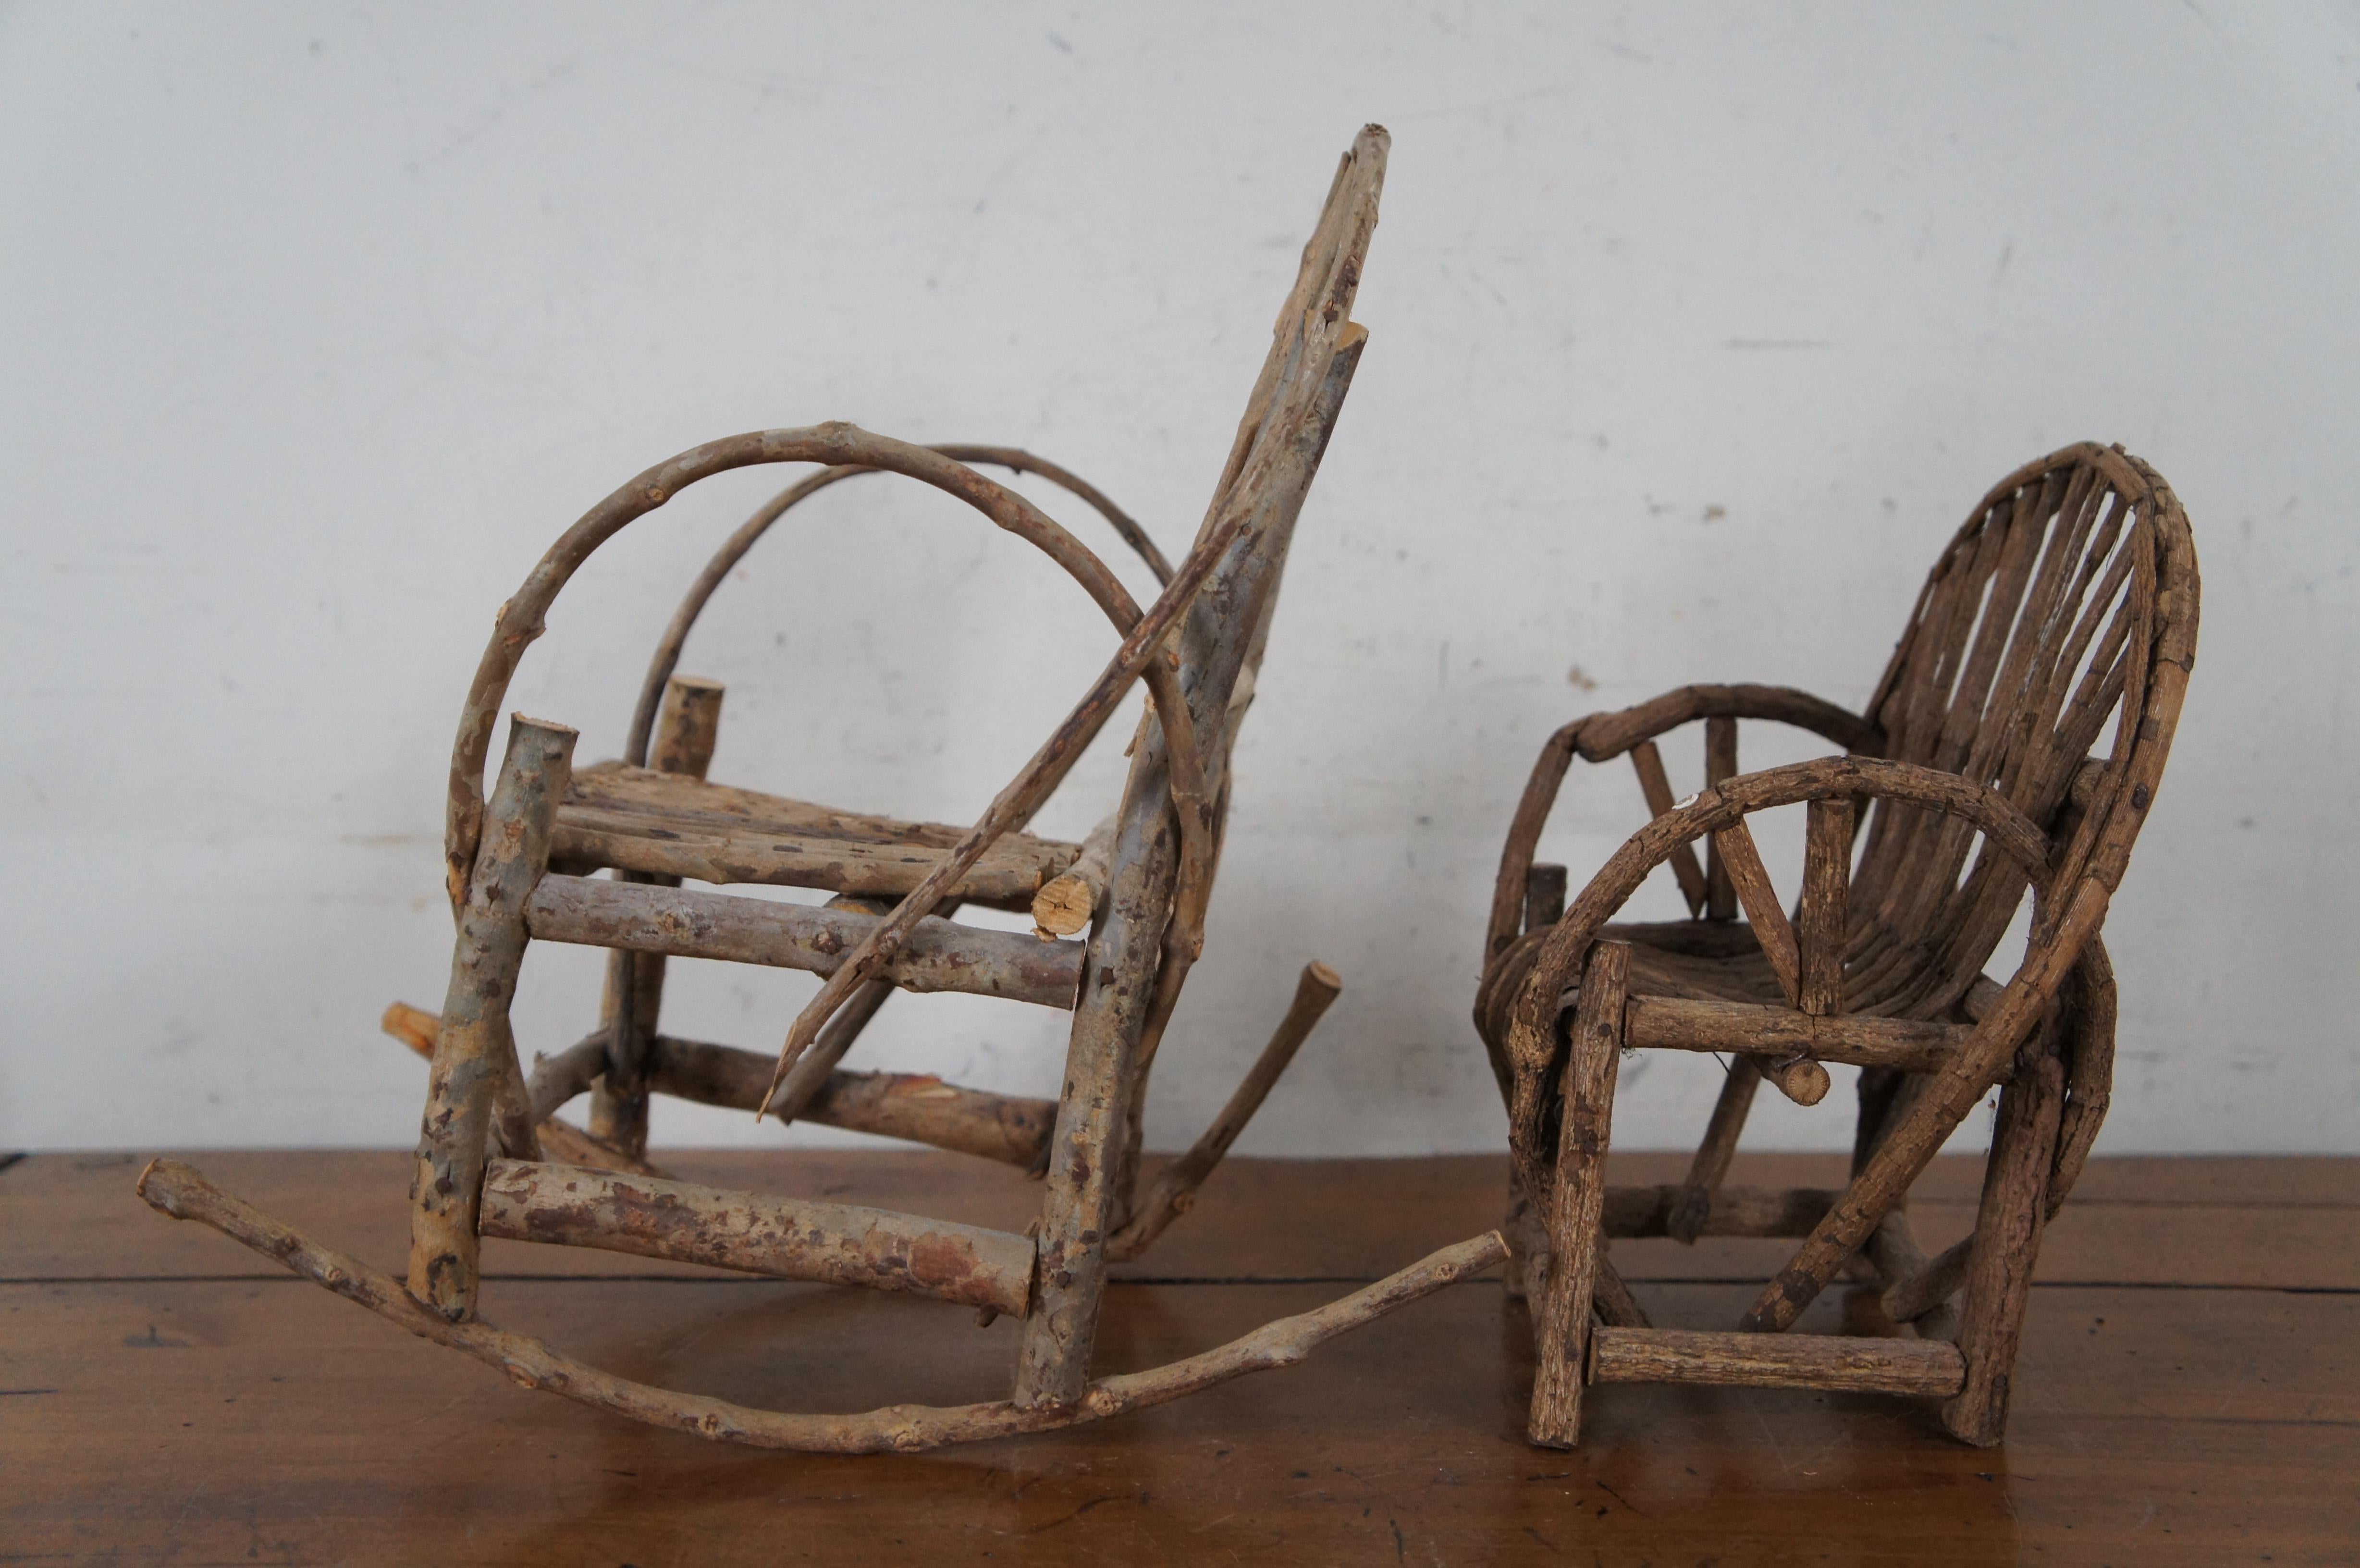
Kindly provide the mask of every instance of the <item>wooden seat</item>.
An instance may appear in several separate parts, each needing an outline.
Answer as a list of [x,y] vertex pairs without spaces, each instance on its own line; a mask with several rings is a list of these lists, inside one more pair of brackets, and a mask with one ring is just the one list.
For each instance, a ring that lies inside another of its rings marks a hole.
[[[2186,516],[2159,475],[2119,449],[2084,443],[2026,466],[1986,495],[1937,564],[1864,716],[1784,687],[1702,685],[1567,725],[1545,746],[1511,828],[1495,890],[1475,1018],[1508,1105],[1517,1180],[1509,1219],[1540,1348],[1530,1432],[1544,1446],[1575,1443],[1584,1382],[1665,1379],[1940,1394],[1948,1429],[1971,1443],[1996,1443],[2005,1430],[2009,1371],[2042,1226],[2071,1190],[2108,1105],[2115,1009],[2113,973],[2098,931],[2162,774],[2194,652],[2200,584]],[[1654,1330],[1604,1255],[1611,1236],[1735,1235],[1800,1236],[1805,1244],[1731,1334]],[[1722,1053],[1728,1073],[1688,1179],[1676,1192],[1609,1193],[1601,1182],[1620,1055],[1627,1048]],[[1861,1067],[1852,1184],[1841,1193],[1734,1193],[1721,1184],[1761,1083],[1810,1106],[1829,1092],[1828,1062]],[[1535,865],[1535,845],[1574,756],[1597,763],[1628,755],[1653,819],[1568,903],[1564,868]],[[1910,1183],[1977,1102],[2003,1086],[1976,1235],[1937,1259],[1917,1247],[1903,1207]],[[1845,1266],[1877,1280],[1884,1312],[1917,1337],[1863,1341],[1785,1334]],[[1843,746],[1846,755],[1744,775],[1736,761],[1740,719],[1799,725]],[[1765,869],[1748,818],[1802,806],[1805,852],[1791,913]],[[1655,737],[1699,719],[1705,723],[1705,789],[1676,803]],[[1647,875],[1667,866],[1692,914],[1687,922],[1612,923]],[[2029,898],[2025,956],[2005,984],[1983,970]]]
[[[442,1014],[402,1010],[397,1027],[431,1042],[432,1066],[413,1186],[410,1275],[400,1283],[315,1244],[175,1165],[150,1169],[141,1190],[162,1211],[204,1221],[416,1332],[497,1363],[514,1378],[644,1421],[762,1446],[844,1451],[912,1449],[1090,1421],[1297,1359],[1317,1343],[1502,1259],[1496,1233],[1451,1247],[1344,1300],[1173,1366],[1092,1381],[1090,1365],[1108,1262],[1139,1255],[1181,1213],[1338,989],[1316,962],[1256,1066],[1198,1144],[1142,1190],[1139,1160],[1147,1076],[1197,953],[1229,795],[1229,755],[1253,690],[1293,532],[1367,337],[1349,317],[1373,229],[1388,138],[1371,126],[1341,162],[1195,545],[1175,568],[1111,502],[1065,470],[1009,448],[912,446],[837,423],[734,437],[683,453],[626,483],[561,537],[502,610],[462,714],[450,775],[445,866],[459,931]],[[1109,663],[1026,766],[969,828],[907,822],[707,782],[724,691],[676,670],[696,616],[738,561],[791,509],[827,487],[868,472],[892,472],[947,492],[1048,555],[1088,594],[1120,641]],[[770,1412],[626,1382],[478,1319],[479,1237],[491,1235],[925,1295],[1024,1322],[1011,1399],[944,1410],[899,1406],[851,1417]],[[730,468],[783,461],[822,465],[748,518],[695,580],[651,659],[622,761],[574,771],[572,728],[515,714],[488,799],[483,772],[511,676],[565,582],[601,543],[698,480]],[[880,1211],[672,1181],[647,1161],[649,1097],[662,1093],[789,1119],[803,1116],[1025,1165],[1043,1178],[1041,1214],[1022,1236]],[[1063,1009],[1073,1018],[1054,1101],[988,1094],[912,1074],[847,1073],[836,1065],[895,990],[967,992]],[[658,1026],[666,961],[680,956],[805,969],[824,978],[774,1056],[666,1036]],[[587,943],[610,950],[599,1028],[523,1072],[508,1011],[524,951],[531,942]],[[1120,803],[1084,845],[1032,838],[1022,832],[1135,682],[1150,694]],[[1095,554],[1022,495],[983,476],[974,463],[1039,474],[1088,502],[1141,555],[1163,590],[1144,611]],[[980,928],[948,919],[963,902],[1035,909],[1042,934]],[[778,884],[834,893],[825,908],[690,885]],[[586,1131],[554,1116],[585,1092],[594,1098]]]
[[1775,1002],[1782,999],[1775,975],[1747,927],[1725,927],[1745,939],[1743,948],[1732,952],[1699,952],[1679,943],[1679,933],[1646,925],[1614,925],[1601,933],[1603,939],[1630,942],[1633,947],[1632,985],[1633,995],[1737,1002]]
[[[722,884],[763,884],[810,887],[861,897],[896,898],[910,892],[958,846],[966,829],[851,812],[614,761],[574,774],[552,827],[551,866],[578,875],[611,868]],[[1027,910],[1042,887],[1073,865],[1082,846],[1011,832],[992,843],[949,888],[953,899]]]

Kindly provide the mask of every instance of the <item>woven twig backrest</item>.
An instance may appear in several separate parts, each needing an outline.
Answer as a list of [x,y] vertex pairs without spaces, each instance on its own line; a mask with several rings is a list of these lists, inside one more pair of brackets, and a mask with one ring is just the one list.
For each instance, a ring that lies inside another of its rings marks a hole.
[[[2085,443],[2059,452],[2014,474],[1985,496],[1934,569],[1870,706],[1889,757],[1953,772],[1994,789],[2055,838],[2060,878],[2097,876],[2112,888],[2163,765],[2194,642],[2198,583],[2188,523],[2175,497],[2155,471],[2119,451]],[[1853,886],[1854,1007],[1925,1017],[1950,1007],[1974,980],[2022,901],[2023,878],[1961,820],[1882,802],[1872,819]],[[2091,789],[2073,791],[2074,779],[2113,715],[2115,737]],[[2178,678],[2158,679],[2166,661]]]

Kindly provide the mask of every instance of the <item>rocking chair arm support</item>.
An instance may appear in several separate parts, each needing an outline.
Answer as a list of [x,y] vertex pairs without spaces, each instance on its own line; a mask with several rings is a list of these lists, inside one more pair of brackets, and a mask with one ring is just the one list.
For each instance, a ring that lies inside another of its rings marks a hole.
[[971,465],[1002,466],[1017,474],[1033,474],[1061,487],[1095,509],[1146,565],[1159,585],[1169,585],[1175,568],[1142,526],[1095,486],[1070,471],[1026,451],[1011,447],[955,443],[936,445],[935,450],[953,460]]
[[1539,838],[1579,745],[1579,733],[1591,719],[1586,718],[1563,726],[1548,738],[1533,768],[1504,842],[1491,904],[1484,952],[1485,964],[1493,964],[1519,934],[1527,879]]
[[1584,759],[1593,763],[1606,762],[1649,740],[1688,723],[1712,718],[1773,721],[1805,729],[1841,746],[1848,753],[1874,756],[1883,751],[1884,735],[1876,723],[1797,688],[1746,683],[1731,685],[1688,685],[1625,709],[1594,714],[1579,722],[1577,746]]
[[[483,819],[483,770],[497,714],[525,648],[545,630],[544,615],[583,561],[615,534],[700,479],[739,467],[790,461],[889,470],[928,483],[971,504],[998,525],[1042,549],[1087,591],[1120,633],[1129,634],[1142,621],[1138,605],[1097,556],[1025,498],[938,452],[834,421],[814,427],[751,432],[706,443],[643,472],[589,511],[551,546],[515,594],[502,606],[470,690],[453,746],[446,814],[446,870],[454,909],[463,907]],[[1192,725],[1175,675],[1163,659],[1147,658],[1131,677],[1145,676],[1172,743],[1175,794],[1195,800],[1201,771]],[[1112,705],[1085,702],[1093,735]]]
[[[1754,811],[1817,799],[1886,798],[1958,816],[1971,822],[2026,875],[2035,894],[2035,936],[2016,984],[2039,968],[2052,879],[2050,842],[2035,824],[1996,791],[1959,775],[1912,764],[1855,755],[1816,759],[1738,776],[1703,791],[1632,834],[1583,888],[1530,954],[1528,970],[1504,996],[1497,985],[1485,986],[1488,1002],[1478,1020],[1488,1039],[1496,1039],[1513,1082],[1511,1099],[1512,1142],[1535,1151],[1546,1102],[1546,1077],[1557,1056],[1557,1020],[1565,994],[1577,981],[1597,932],[1678,845],[1732,826]],[[2004,1006],[1994,1010],[2012,1016],[2019,1009]]]
[[[785,513],[820,491],[847,478],[887,471],[872,466],[847,464],[828,467],[808,475],[766,502],[715,552],[684,595],[650,660],[627,739],[624,759],[637,766],[644,765],[664,686],[675,671],[685,640],[714,593],[751,549]],[[1034,473],[1073,494],[1098,510],[1147,565],[1160,585],[1169,583],[1173,568],[1140,525],[1097,488],[1071,472],[1020,449],[973,445],[939,444],[929,449],[957,463],[1004,467],[1017,473]]]

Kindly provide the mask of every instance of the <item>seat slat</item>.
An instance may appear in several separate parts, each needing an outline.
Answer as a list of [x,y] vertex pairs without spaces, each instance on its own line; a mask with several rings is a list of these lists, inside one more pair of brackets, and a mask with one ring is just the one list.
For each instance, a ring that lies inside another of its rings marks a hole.
[[[614,867],[716,883],[801,886],[865,896],[900,896],[915,887],[963,835],[962,828],[858,813],[610,762],[577,778],[558,814],[552,844],[552,861],[574,871]],[[1078,857],[1079,845],[1012,833],[994,843],[954,891],[962,899],[1021,908]]]
[[[844,909],[810,907],[695,890],[553,875],[543,877],[526,906],[526,925],[532,939],[791,968],[829,975],[879,921],[879,917]],[[918,923],[882,975],[903,989],[920,992],[950,991],[992,996],[1065,1009],[1074,1007],[1083,959],[1082,942],[1045,942],[1027,933],[984,930],[930,916]]]

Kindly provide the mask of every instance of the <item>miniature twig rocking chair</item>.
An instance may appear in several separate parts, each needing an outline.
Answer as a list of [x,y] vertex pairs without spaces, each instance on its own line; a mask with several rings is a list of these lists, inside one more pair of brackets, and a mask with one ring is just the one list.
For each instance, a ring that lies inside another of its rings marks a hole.
[[[311,1242],[169,1160],[149,1168],[140,1191],[159,1210],[204,1221],[412,1330],[498,1365],[519,1381],[661,1425],[762,1446],[835,1451],[905,1450],[1068,1425],[1178,1397],[1241,1373],[1291,1363],[1320,1342],[1502,1258],[1496,1233],[1459,1244],[1346,1299],[1174,1366],[1091,1382],[1089,1365],[1108,1262],[1137,1255],[1181,1212],[1338,988],[1317,964],[1260,1063],[1203,1141],[1138,1194],[1139,1113],[1149,1069],[1197,951],[1228,802],[1229,753],[1259,664],[1294,527],[1366,339],[1348,317],[1374,224],[1388,139],[1372,125],[1341,163],[1196,544],[1174,570],[1105,498],[1061,470],[1002,448],[920,448],[839,424],[759,432],[697,447],[632,479],[562,537],[501,611],[464,712],[451,768],[446,863],[460,931],[442,1015],[395,1012],[432,1048],[432,1066],[412,1193],[412,1245],[406,1285]],[[686,634],[714,587],[775,518],[820,486],[868,471],[897,472],[953,494],[1062,565],[1113,624],[1120,648],[1081,701],[970,830],[900,822],[706,783],[721,689],[672,674]],[[1012,1398],[1000,1403],[831,1416],[764,1411],[626,1382],[477,1318],[479,1236],[598,1247],[935,1297],[1023,1320]],[[701,576],[657,651],[623,762],[573,771],[574,730],[517,716],[487,803],[481,784],[496,718],[519,660],[567,579],[600,543],[700,479],[736,467],[788,461],[825,465],[751,518]],[[650,1091],[901,1137],[1043,1170],[1045,1199],[1031,1236],[664,1181],[644,1162]],[[862,1027],[893,988],[978,992],[1074,1012],[1060,1100],[1024,1101],[836,1069]],[[826,980],[789,1029],[778,1059],[661,1036],[655,1017],[667,955],[814,970]],[[528,941],[586,943],[613,950],[600,1030],[523,1074],[508,1010]],[[1136,681],[1151,696],[1120,808],[1087,845],[1052,843],[1021,832]],[[1038,471],[1094,503],[1165,583],[1144,614],[1091,550],[971,462]],[[1087,942],[974,928],[943,918],[962,902],[1033,909],[1046,936],[1090,929]],[[824,887],[838,897],[825,909],[690,889],[683,880]],[[595,1091],[586,1134],[552,1117],[583,1091]]]
[[[1538,1208],[1546,1237],[1511,1219],[1533,1298],[1537,1364],[1529,1436],[1543,1446],[1577,1442],[1583,1383],[1666,1380],[1942,1395],[1945,1426],[1969,1443],[1997,1443],[2039,1235],[2077,1179],[2107,1105],[2115,990],[2098,931],[2160,779],[2195,650],[2200,582],[2187,518],[2164,481],[2122,450],[2081,444],[2020,470],[1987,495],[1937,565],[1863,719],[1790,688],[1695,687],[1566,726],[1545,747],[1512,825],[1495,891],[1476,1018],[1509,1105],[1517,1201]],[[1655,1330],[1604,1255],[1608,1236],[1792,1236],[1808,1238],[1731,1334]],[[1608,1190],[1602,1181],[1619,1058],[1635,1048],[1731,1052],[1734,1061],[1685,1185]],[[1841,1192],[1765,1192],[1721,1185],[1751,1101],[1763,1079],[1806,1105],[1829,1089],[1823,1061],[1862,1067],[1852,1181]],[[1594,763],[1630,755],[1653,817],[1564,908],[1564,869],[1532,864],[1540,830],[1575,753]],[[1993,1085],[2003,1086],[1975,1234],[1930,1261],[1911,1237],[1903,1206],[1909,1185]],[[1891,1319],[1916,1324],[1918,1338],[1836,1338],[1784,1332],[1855,1254],[1875,1272]],[[1808,814],[1799,900],[1792,918],[1778,903],[1746,822],[1754,812],[1803,802]],[[1776,719],[1836,741],[1848,755],[1740,775],[1734,731],[1738,719]],[[1654,737],[1697,718],[1706,721],[1706,789],[1676,805]],[[1650,872],[1669,862],[1694,919],[1655,924],[1609,924]],[[1981,974],[2030,888],[2034,913],[2025,958],[2005,986]],[[2111,713],[2115,735],[2106,757],[2089,756]]]

